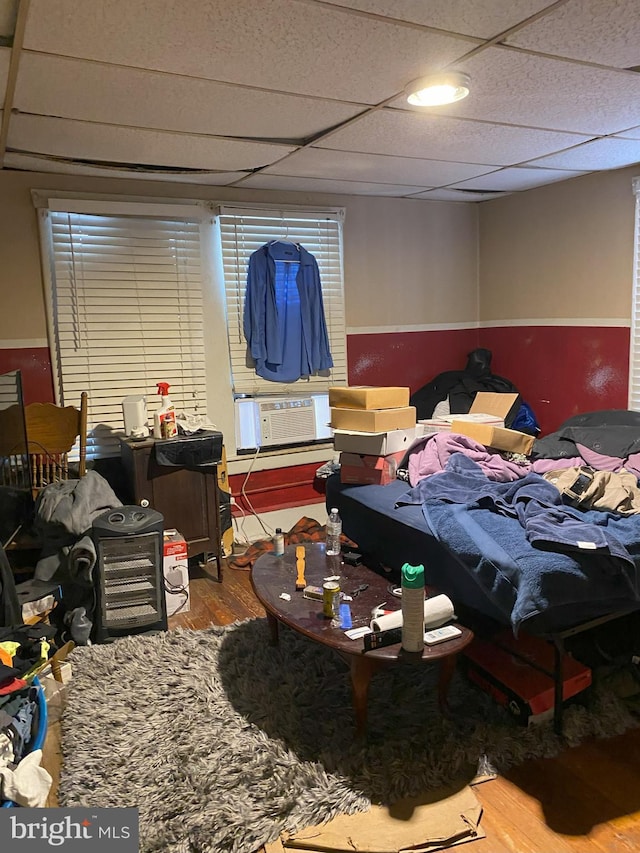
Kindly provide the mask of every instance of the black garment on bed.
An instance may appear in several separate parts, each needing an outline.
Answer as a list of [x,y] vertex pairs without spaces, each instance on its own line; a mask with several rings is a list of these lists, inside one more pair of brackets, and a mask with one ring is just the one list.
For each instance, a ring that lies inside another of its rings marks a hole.
[[[411,396],[410,404],[416,407],[418,420],[431,418],[437,404],[449,397],[450,414],[465,414],[469,412],[477,392],[520,393],[515,385],[508,380],[490,372],[492,354],[490,350],[479,348],[469,353],[467,364],[464,370],[442,372]],[[518,413],[520,406],[519,398],[505,418],[505,426],[509,427]]]
[[625,458],[634,453],[640,452],[640,412],[625,410],[601,410],[574,416],[563,422],[557,431],[535,441],[531,456],[533,460],[542,458],[555,459],[570,458],[581,455],[576,444],[580,444],[603,455],[621,458]]

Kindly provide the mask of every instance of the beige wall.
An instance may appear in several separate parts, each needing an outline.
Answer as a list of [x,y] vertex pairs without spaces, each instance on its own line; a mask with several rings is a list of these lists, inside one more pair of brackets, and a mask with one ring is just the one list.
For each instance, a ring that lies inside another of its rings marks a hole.
[[630,319],[633,260],[634,197],[632,191],[632,178],[640,174],[640,166],[627,169],[589,175],[479,204],[479,256],[480,320],[486,322],[531,319],[579,319],[626,320]]
[[400,327],[476,320],[477,313],[477,211],[473,205],[425,201],[249,191],[145,181],[77,177],[21,172],[1,171],[0,176],[0,288],[3,310],[0,314],[0,346],[10,346],[11,341],[46,339],[46,321],[42,289],[37,220],[30,193],[31,188],[89,193],[106,193],[167,198],[178,197],[238,201],[344,206],[346,210],[345,237],[345,280],[347,323],[349,327]]
[[477,276],[478,251],[477,234],[477,207],[472,204],[432,202],[396,199],[367,199],[359,197],[348,199],[345,229],[345,271],[347,324],[352,327],[398,326],[402,327],[439,323],[448,324],[476,322],[478,309]]

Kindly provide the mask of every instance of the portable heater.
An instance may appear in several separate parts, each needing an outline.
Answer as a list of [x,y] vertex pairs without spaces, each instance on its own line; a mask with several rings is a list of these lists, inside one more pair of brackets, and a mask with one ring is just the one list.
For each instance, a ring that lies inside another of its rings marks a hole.
[[94,617],[94,641],[105,642],[120,636],[152,630],[167,630],[167,615],[163,575],[163,516],[153,509],[137,506],[124,506],[101,514],[93,521],[92,536],[96,549],[96,569],[95,573],[96,605]]

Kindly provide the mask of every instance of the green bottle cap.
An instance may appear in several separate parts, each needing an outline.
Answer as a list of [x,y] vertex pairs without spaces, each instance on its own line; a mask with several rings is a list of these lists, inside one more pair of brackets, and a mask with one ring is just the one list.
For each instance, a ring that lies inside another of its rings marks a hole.
[[424,586],[424,565],[415,566],[405,563],[402,568],[402,587],[413,588],[419,588]]

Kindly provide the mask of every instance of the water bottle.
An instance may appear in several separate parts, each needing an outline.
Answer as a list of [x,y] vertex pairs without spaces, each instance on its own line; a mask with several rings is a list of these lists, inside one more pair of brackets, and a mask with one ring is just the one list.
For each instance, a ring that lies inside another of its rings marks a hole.
[[401,584],[402,590],[401,604],[402,618],[402,648],[409,652],[422,652],[424,645],[424,605],[425,593],[424,570],[423,565],[413,566],[405,563],[402,568],[402,580]]
[[336,556],[341,554],[341,544],[342,522],[337,508],[332,508],[326,525],[326,556]]

